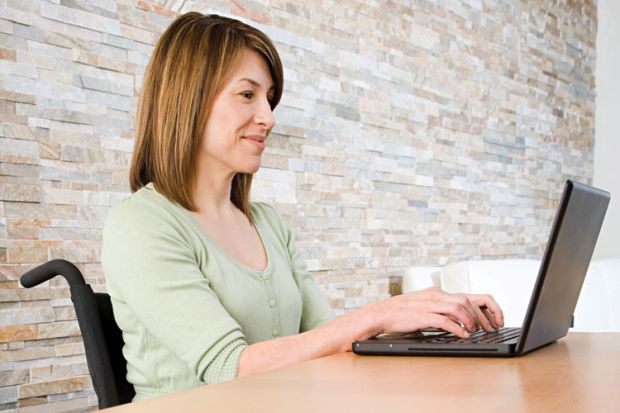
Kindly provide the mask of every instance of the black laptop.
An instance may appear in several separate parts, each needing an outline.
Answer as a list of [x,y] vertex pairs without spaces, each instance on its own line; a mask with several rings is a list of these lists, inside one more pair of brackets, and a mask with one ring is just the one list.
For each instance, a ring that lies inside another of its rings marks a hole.
[[353,352],[362,355],[408,355],[509,357],[523,354],[558,340],[567,334],[583,283],[610,199],[609,193],[568,179],[553,224],[522,328],[502,328],[495,332],[478,331],[466,339],[438,330],[423,331],[400,335],[382,335],[366,340],[353,342]]

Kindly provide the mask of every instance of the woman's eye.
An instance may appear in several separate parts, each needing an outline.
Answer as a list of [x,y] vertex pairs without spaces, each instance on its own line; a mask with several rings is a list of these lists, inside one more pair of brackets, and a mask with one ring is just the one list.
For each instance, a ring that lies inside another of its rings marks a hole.
[[253,96],[253,92],[249,91],[246,91],[241,93],[242,96],[247,99],[251,99]]

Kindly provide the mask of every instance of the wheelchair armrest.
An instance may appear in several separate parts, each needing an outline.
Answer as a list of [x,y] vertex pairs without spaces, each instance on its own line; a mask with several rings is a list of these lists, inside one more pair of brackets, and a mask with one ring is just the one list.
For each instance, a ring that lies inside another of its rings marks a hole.
[[26,272],[20,277],[20,281],[23,286],[27,288],[30,288],[40,284],[58,275],[62,276],[68,281],[69,285],[85,285],[85,280],[78,268],[72,263],[66,260],[60,259],[54,259],[38,266]]

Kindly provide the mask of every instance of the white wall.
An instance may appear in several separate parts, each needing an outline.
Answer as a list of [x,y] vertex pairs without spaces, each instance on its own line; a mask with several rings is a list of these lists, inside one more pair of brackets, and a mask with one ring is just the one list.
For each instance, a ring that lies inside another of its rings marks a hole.
[[609,191],[612,198],[595,252],[596,258],[620,257],[620,78],[620,54],[618,50],[620,39],[620,2],[616,0],[598,0],[598,20],[596,74],[596,95],[594,169],[593,184]]

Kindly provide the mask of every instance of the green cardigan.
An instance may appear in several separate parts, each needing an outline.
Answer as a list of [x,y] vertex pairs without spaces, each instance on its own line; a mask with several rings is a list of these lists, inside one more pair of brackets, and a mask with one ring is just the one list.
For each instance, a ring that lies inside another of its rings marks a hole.
[[251,344],[309,330],[334,318],[334,312],[306,269],[294,245],[292,233],[272,207],[261,203],[251,204],[256,226],[267,252],[269,265],[262,272],[243,265],[223,250],[207,233],[188,211],[160,194],[149,184],[112,208],[106,222],[103,235],[102,262],[108,292],[111,296],[115,318],[123,333],[128,372],[127,377],[137,390],[134,401],[202,385],[236,378],[241,351]]

